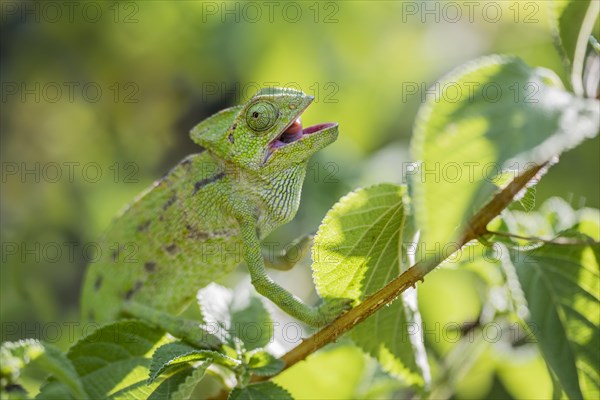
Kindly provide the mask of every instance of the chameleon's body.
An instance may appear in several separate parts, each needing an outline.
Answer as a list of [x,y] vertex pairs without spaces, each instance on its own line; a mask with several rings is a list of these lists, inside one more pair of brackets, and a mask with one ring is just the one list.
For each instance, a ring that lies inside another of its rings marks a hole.
[[118,319],[127,304],[139,304],[161,312],[177,315],[195,298],[197,290],[227,274],[245,260],[257,291],[269,298],[290,314],[311,325],[320,325],[330,320],[344,308],[345,304],[326,303],[321,309],[307,306],[279,286],[266,275],[259,241],[278,226],[291,220],[297,211],[309,156],[334,141],[337,136],[337,124],[324,124],[303,129],[297,119],[313,98],[289,89],[269,89],[260,92],[246,104],[228,109],[212,116],[195,127],[191,134],[192,139],[203,147],[199,153],[187,157],[134,202],[111,226],[103,236],[101,248],[105,250],[99,260],[90,266],[83,286],[82,309],[84,318],[104,322]]

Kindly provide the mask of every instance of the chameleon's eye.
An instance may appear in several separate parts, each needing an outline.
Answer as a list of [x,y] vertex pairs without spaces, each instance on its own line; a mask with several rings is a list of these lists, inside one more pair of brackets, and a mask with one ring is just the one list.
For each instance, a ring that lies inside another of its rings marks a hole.
[[263,131],[268,129],[273,126],[278,116],[277,110],[271,103],[264,101],[260,101],[251,105],[246,112],[246,121],[249,127],[255,131]]

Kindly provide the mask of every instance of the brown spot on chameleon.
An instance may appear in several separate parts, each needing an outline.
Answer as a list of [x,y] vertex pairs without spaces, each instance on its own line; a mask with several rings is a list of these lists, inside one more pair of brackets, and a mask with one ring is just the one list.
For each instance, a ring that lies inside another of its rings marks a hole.
[[120,247],[119,245],[117,249],[113,249],[111,253],[111,258],[114,263],[116,263],[118,261],[119,255]]
[[171,244],[167,246],[166,245],[165,250],[170,254],[174,254],[177,250],[177,246],[175,244]]
[[190,238],[203,240],[208,238],[210,236],[208,233],[201,231],[195,227],[191,225],[187,224],[186,227],[187,231],[187,235],[186,236]]
[[136,292],[140,290],[143,285],[143,284],[140,280],[136,281],[133,287],[126,292],[125,291],[124,298],[125,300],[129,300]]
[[102,285],[103,277],[100,275],[98,275],[94,283],[94,290],[97,291],[99,290]]
[[144,222],[137,227],[138,232],[143,232],[147,230],[151,222],[152,221],[148,220]]
[[152,261],[151,261],[144,263],[144,267],[146,271],[146,272],[151,273],[155,271],[156,269],[156,263]]
[[[188,238],[203,240],[210,238],[226,238],[231,237],[237,235],[237,231],[231,229],[221,230],[216,230],[209,232],[202,231],[196,227],[190,224],[186,224],[185,229],[181,231],[183,235]],[[171,250],[167,248],[167,252]],[[169,246],[175,246],[173,243],[172,245]]]
[[231,128],[228,137],[228,141],[233,144],[234,142],[234,138],[233,133],[237,127],[237,123],[234,123]]
[[194,188],[193,194],[195,194],[203,187],[209,184],[217,181],[221,179],[225,176],[225,172],[221,172],[213,176],[202,180],[195,183]]
[[177,198],[175,194],[173,194],[163,205],[163,210],[167,210],[170,206],[176,202]]

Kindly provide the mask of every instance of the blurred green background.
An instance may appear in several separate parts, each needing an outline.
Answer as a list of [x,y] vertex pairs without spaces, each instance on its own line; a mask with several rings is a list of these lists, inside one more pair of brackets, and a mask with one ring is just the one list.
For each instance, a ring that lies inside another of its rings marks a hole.
[[[546,2],[416,2],[382,1],[233,3],[180,1],[115,2],[34,2],[2,1],[0,30],[2,191],[1,196],[2,259],[0,297],[1,341],[36,336],[66,348],[77,336],[65,334],[78,319],[79,286],[87,263],[93,256],[94,240],[123,206],[183,157],[198,150],[187,134],[197,122],[221,109],[248,99],[261,86],[292,86],[316,97],[303,119],[307,123],[339,121],[340,139],[312,159],[297,219],[273,235],[273,241],[284,243],[302,233],[315,231],[323,215],[339,197],[356,187],[385,181],[402,182],[403,168],[410,160],[408,149],[415,113],[425,98],[425,90],[447,71],[475,57],[495,53],[515,54],[530,65],[551,68],[565,80],[561,61],[553,46]],[[480,353],[458,384],[452,384],[455,398],[478,398],[504,395],[521,398],[549,397],[552,383],[534,345],[516,349],[490,346]],[[441,270],[430,277],[419,294],[425,325],[473,322],[481,311],[480,292],[471,273],[460,270]],[[538,186],[538,203],[552,195],[562,196],[574,206],[600,206],[598,138],[564,155]],[[315,296],[308,267],[272,275],[303,297]],[[339,360],[354,365],[357,377],[368,376],[368,363],[352,349]],[[432,337],[429,344],[435,356],[442,360],[455,345]],[[433,366],[434,380],[444,375],[441,366]],[[359,393],[350,387],[347,398]]]

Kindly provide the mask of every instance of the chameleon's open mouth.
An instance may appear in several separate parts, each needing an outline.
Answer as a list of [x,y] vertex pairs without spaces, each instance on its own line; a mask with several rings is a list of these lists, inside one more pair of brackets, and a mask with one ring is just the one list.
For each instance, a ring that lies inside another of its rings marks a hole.
[[338,124],[336,123],[326,123],[318,124],[304,128],[302,126],[301,117],[299,117],[291,123],[283,132],[270,143],[270,147],[271,151],[302,139],[304,137],[330,128]]

